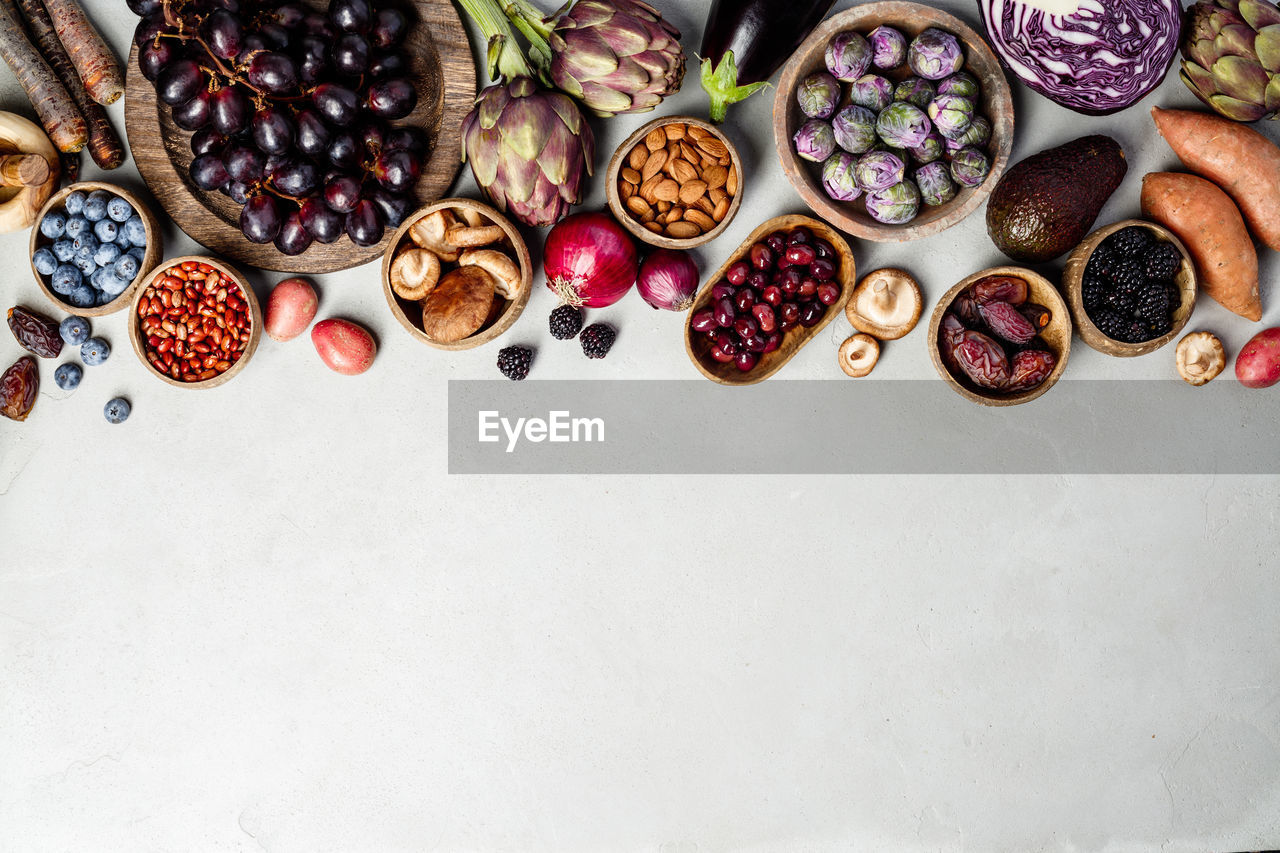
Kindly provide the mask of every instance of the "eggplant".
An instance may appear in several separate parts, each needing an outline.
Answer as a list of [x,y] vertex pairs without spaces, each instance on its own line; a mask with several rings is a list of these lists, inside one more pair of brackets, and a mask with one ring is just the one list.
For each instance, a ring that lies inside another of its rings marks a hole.
[[724,120],[728,105],[742,100],[761,89],[826,15],[835,0],[714,0],[706,23],[701,49],[701,84],[711,98],[710,119],[717,124]]

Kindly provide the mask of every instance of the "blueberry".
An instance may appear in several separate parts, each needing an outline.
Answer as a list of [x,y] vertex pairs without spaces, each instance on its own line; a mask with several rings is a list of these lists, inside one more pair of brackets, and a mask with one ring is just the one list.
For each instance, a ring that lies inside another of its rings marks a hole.
[[111,352],[111,347],[105,340],[99,337],[92,337],[85,341],[80,350],[81,359],[87,366],[99,366],[107,360]]
[[134,246],[127,251],[126,254],[136,259],[140,265],[145,261],[145,249],[140,246]]
[[139,261],[130,253],[121,256],[115,263],[113,268],[113,272],[115,276],[127,282],[132,281],[137,275],[139,271]]
[[45,276],[51,275],[57,267],[58,259],[50,249],[46,247],[42,247],[33,254],[33,265],[37,272]]
[[59,388],[65,391],[72,391],[76,389],[82,380],[83,372],[81,367],[73,363],[64,363],[56,369],[54,377],[55,382]]
[[119,247],[122,252],[130,248],[134,244],[128,238],[124,232],[123,226],[117,230],[117,235],[114,241],[114,244]]
[[69,316],[60,323],[59,330],[60,334],[65,343],[74,346],[82,345],[90,336],[90,323],[84,318],[76,316]]
[[107,202],[111,197],[109,193],[101,190],[97,190],[89,194],[85,202],[83,213],[86,218],[93,222],[99,221],[106,217],[107,213]]
[[116,275],[114,271],[103,268],[102,291],[112,299],[122,293],[128,286],[130,282]]
[[133,246],[141,246],[145,247],[147,243],[145,226],[140,216],[135,213],[131,216],[121,225],[120,230]]
[[91,226],[88,219],[81,215],[73,215],[67,222],[65,229],[65,235],[69,238],[74,239],[84,233],[91,231]]
[[129,219],[133,212],[133,208],[125,199],[118,197],[113,197],[107,203],[107,213],[110,219],[118,223],[122,223]]
[[51,277],[50,286],[55,293],[65,296],[69,295],[73,289],[82,283],[83,276],[79,269],[72,265],[64,263],[59,265]]
[[90,274],[89,279],[90,285],[99,291],[104,290],[103,280],[105,276],[114,276],[109,268],[97,268]]
[[95,253],[100,245],[100,241],[90,229],[73,238],[73,245],[77,251],[89,246],[89,256]]
[[[103,306],[108,304],[114,300],[116,296],[104,290],[99,290],[94,292],[96,293],[96,302],[97,306]],[[110,280],[111,276],[107,278]]]
[[89,276],[98,268],[92,257],[92,255],[85,250],[80,250],[72,262],[80,271],[83,276]]
[[52,246],[52,252],[56,259],[61,262],[68,262],[74,257],[75,249],[72,240],[64,238],[55,242]]
[[51,239],[56,239],[62,237],[65,231],[67,220],[66,215],[58,211],[54,211],[47,214],[41,221],[39,230],[42,235]]
[[129,417],[131,410],[130,402],[122,397],[116,397],[109,401],[104,408],[104,415],[107,421],[112,424],[121,424]]
[[93,257],[94,262],[100,267],[105,267],[114,263],[123,253],[123,249],[116,243],[102,243]]
[[73,191],[65,198],[64,205],[67,213],[74,216],[82,212],[86,198],[86,194],[81,191]]
[[83,283],[73,288],[67,299],[73,306],[82,308],[93,307],[97,302],[97,293],[91,285]]
[[104,219],[95,223],[94,230],[94,235],[99,241],[107,243],[113,242],[117,236],[119,226],[113,221],[109,219]]

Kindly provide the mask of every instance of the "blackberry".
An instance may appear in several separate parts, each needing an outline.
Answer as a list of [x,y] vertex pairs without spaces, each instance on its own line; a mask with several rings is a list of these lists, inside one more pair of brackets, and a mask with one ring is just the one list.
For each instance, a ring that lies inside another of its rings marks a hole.
[[1150,321],[1148,325],[1151,337],[1159,337],[1169,333],[1173,327],[1173,322],[1171,316],[1166,316],[1157,320]]
[[1146,278],[1140,262],[1133,258],[1124,258],[1119,261],[1111,278],[1114,290],[1124,296],[1135,300],[1139,294],[1146,286]]
[[501,349],[498,354],[497,365],[505,377],[516,381],[523,380],[528,376],[533,354],[530,349],[518,346],[511,346]]
[[1160,241],[1148,248],[1144,256],[1144,269],[1146,277],[1151,280],[1164,282],[1172,279],[1177,272],[1182,262],[1181,253],[1170,243]]
[[614,342],[616,337],[616,332],[612,326],[602,323],[597,323],[587,327],[581,333],[580,339],[584,353],[588,358],[600,359],[606,356]]
[[1103,244],[1108,246],[1122,258],[1133,258],[1139,256],[1151,243],[1153,239],[1150,233],[1147,229],[1137,226],[1130,226],[1110,235]]
[[1136,312],[1138,317],[1151,323],[1168,318],[1170,313],[1170,305],[1168,292],[1164,285],[1156,284],[1147,287],[1140,295],[1137,303]]
[[1105,279],[1110,277],[1114,271],[1118,257],[1105,243],[1095,249],[1086,265],[1086,274],[1092,274]]
[[1107,289],[1105,282],[1099,277],[1093,275],[1086,271],[1082,285],[1082,299],[1086,310],[1092,312],[1098,310],[1102,305]]
[[583,318],[582,311],[576,307],[565,304],[555,309],[550,313],[549,324],[551,335],[558,340],[568,340],[573,338],[582,330]]
[[1137,319],[1130,319],[1125,321],[1121,330],[1121,335],[1118,339],[1124,342],[1133,343],[1141,343],[1151,339],[1153,336],[1148,328],[1148,324],[1141,320]]
[[1102,308],[1111,310],[1126,317],[1132,314],[1136,307],[1137,302],[1135,296],[1118,290],[1105,291],[1102,297],[1101,304]]
[[1095,314],[1091,314],[1090,318],[1098,329],[1106,336],[1118,340],[1122,340],[1121,336],[1127,322],[1124,316],[1117,312],[1107,309],[1103,309]]

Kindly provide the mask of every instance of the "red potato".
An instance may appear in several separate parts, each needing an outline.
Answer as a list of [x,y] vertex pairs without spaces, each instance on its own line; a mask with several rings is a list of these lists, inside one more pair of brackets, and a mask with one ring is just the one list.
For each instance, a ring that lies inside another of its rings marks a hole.
[[294,277],[282,280],[273,289],[268,299],[265,320],[265,332],[273,339],[279,341],[289,341],[301,335],[315,318],[318,306],[318,295],[308,279]]
[[1240,352],[1236,360],[1235,369],[1237,379],[1245,386],[1251,388],[1264,388],[1272,386],[1280,382],[1280,327],[1273,327],[1260,332],[1250,340]]
[[330,318],[317,323],[311,332],[312,342],[325,365],[336,372],[345,375],[357,375],[367,371],[372,364],[376,354],[376,343],[370,333],[362,327],[344,319]]

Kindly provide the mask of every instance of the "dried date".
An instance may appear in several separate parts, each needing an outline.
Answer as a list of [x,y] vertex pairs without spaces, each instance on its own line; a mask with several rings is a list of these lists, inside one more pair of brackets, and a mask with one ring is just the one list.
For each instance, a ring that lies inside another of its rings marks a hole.
[[0,414],[15,421],[24,421],[33,407],[37,397],[39,384],[39,375],[35,360],[29,356],[23,356],[0,376]]
[[8,326],[19,344],[34,354],[44,358],[58,358],[64,345],[59,330],[59,324],[51,318],[20,306],[16,306],[8,310]]
[[983,326],[983,321],[979,311],[978,304],[969,294],[960,294],[953,303],[952,309],[962,324],[970,328]]
[[1001,389],[1009,379],[1009,361],[1003,349],[998,342],[986,335],[976,331],[965,331],[956,350],[957,360],[965,374],[974,384],[986,389]]
[[1002,301],[1016,306],[1026,301],[1028,297],[1028,283],[1023,279],[1010,276],[989,276],[980,280],[970,287],[969,294],[974,300],[980,304],[992,301]]
[[1025,391],[1037,387],[1045,381],[1056,365],[1056,357],[1051,353],[1040,350],[1026,350],[1016,353],[1010,369],[1010,377],[1004,388],[1007,393]]
[[1003,301],[991,301],[978,304],[979,312],[986,326],[998,337],[1011,343],[1020,345],[1028,342],[1036,335],[1037,331],[1030,321],[1012,305]]
[[1019,311],[1033,326],[1037,331],[1041,331],[1047,327],[1052,318],[1052,313],[1044,306],[1033,303],[1026,303],[1017,307]]
[[948,313],[942,318],[938,335],[938,349],[944,363],[953,374],[961,373],[961,369],[955,352],[956,348],[963,339],[965,328],[959,319],[954,314]]

